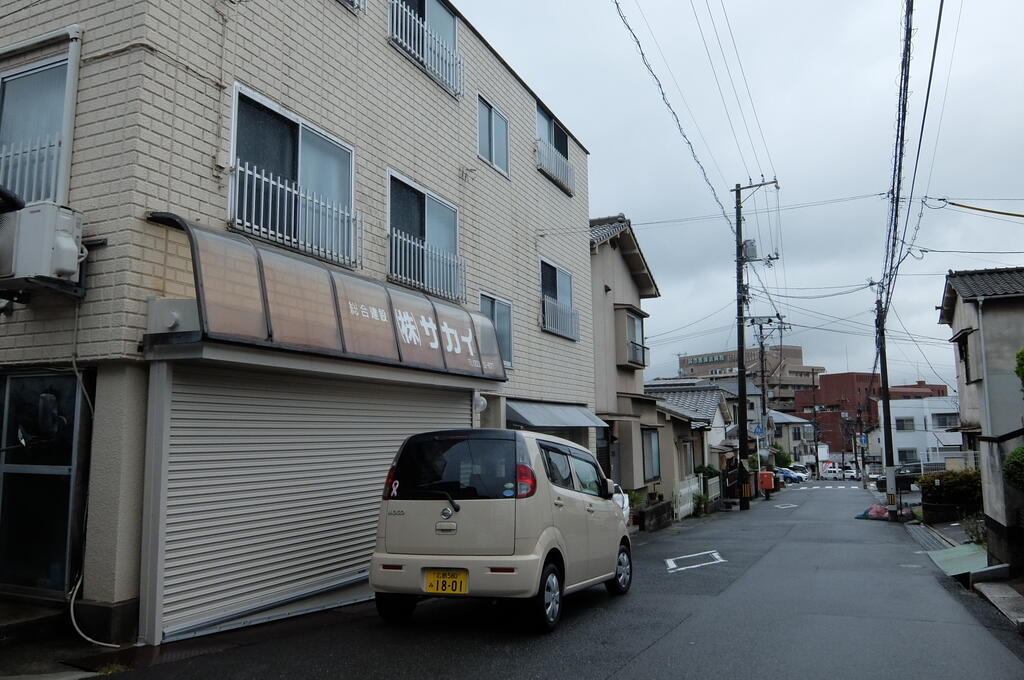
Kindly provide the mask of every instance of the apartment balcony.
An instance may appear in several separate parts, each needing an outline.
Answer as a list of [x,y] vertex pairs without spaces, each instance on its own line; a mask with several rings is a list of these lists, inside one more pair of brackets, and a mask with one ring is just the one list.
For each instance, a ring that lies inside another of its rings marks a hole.
[[356,269],[361,265],[362,241],[362,217],[346,206],[306,190],[294,182],[264,171],[247,163],[239,162],[233,170],[231,224],[235,229],[260,239],[333,263]]
[[22,141],[0,146],[0,185],[16,194],[26,203],[56,200],[56,194],[62,142],[59,136]]
[[563,304],[552,298],[545,296],[542,300],[543,317],[542,322],[542,330],[573,340],[579,340],[579,313],[570,305]]
[[436,247],[417,237],[398,230],[392,230],[390,234],[390,258],[388,278],[393,281],[447,299],[459,302],[465,302],[465,262],[459,255]]
[[540,170],[571,196],[575,190],[575,174],[574,169],[567,157],[551,144],[544,140],[536,139],[536,161],[538,169]]
[[454,47],[430,30],[423,19],[403,0],[390,0],[390,40],[441,85],[455,96],[462,93],[463,63],[461,56]]

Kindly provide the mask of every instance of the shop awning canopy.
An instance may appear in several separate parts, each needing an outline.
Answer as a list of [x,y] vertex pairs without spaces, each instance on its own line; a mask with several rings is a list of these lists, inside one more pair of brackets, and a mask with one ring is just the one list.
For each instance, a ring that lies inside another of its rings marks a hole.
[[508,400],[506,404],[507,419],[509,423],[530,427],[554,428],[565,427],[607,427],[607,424],[586,408],[582,406]]
[[308,257],[295,254],[231,232],[205,230],[172,213],[152,213],[149,221],[182,229],[188,235],[191,250],[201,338],[428,370],[494,380],[507,379],[491,319],[450,302],[359,276]]

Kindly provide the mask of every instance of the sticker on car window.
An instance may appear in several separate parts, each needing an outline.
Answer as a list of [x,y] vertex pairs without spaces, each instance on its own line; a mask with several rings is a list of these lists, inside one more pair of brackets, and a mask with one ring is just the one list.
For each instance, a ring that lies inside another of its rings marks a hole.
[[399,481],[397,480],[392,482],[390,497],[394,498],[398,496]]
[[513,497],[515,492],[511,489],[505,489],[502,493],[504,497]]

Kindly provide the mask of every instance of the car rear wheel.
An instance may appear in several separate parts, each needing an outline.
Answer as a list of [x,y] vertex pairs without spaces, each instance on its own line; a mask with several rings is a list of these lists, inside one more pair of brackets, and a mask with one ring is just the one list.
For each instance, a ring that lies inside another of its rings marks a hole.
[[608,592],[613,595],[625,595],[629,590],[632,582],[633,570],[630,552],[626,545],[620,545],[616,565],[615,576],[604,584]]
[[561,617],[563,591],[561,571],[557,565],[549,562],[545,566],[541,575],[539,589],[531,604],[531,613],[537,628],[541,632],[551,632],[557,625]]
[[414,612],[417,602],[417,597],[412,595],[385,593],[375,593],[375,603],[379,616],[390,624],[396,624],[408,621]]

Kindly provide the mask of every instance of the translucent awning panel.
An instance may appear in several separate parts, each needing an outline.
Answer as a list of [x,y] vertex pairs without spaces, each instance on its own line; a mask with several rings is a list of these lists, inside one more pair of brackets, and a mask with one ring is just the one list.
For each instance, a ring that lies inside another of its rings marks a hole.
[[388,293],[383,285],[336,271],[332,273],[337,294],[338,313],[342,324],[346,353],[368,357],[378,357],[397,362],[400,358]]
[[311,262],[274,252],[265,248],[259,248],[264,275],[273,342],[281,344],[341,351],[342,346],[337,317],[334,313],[334,300],[329,271]]
[[190,231],[196,259],[193,265],[206,334],[264,341],[269,336],[257,255],[253,244],[244,238],[194,229]]

